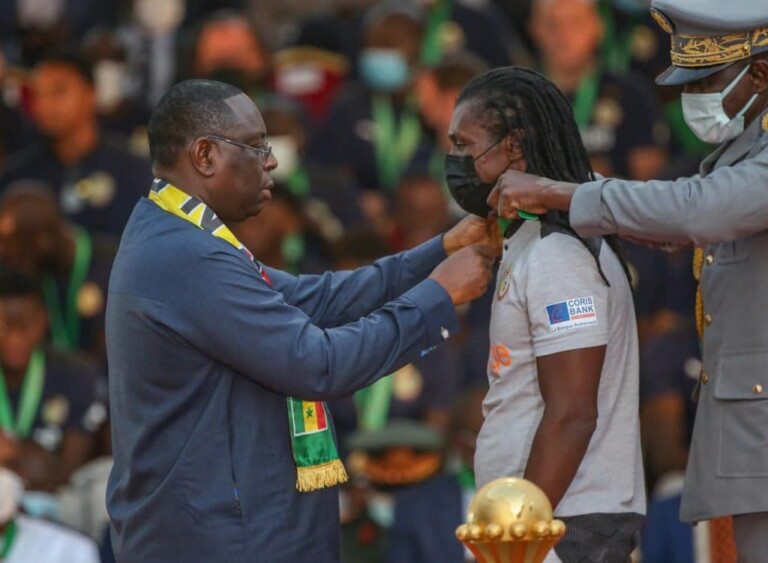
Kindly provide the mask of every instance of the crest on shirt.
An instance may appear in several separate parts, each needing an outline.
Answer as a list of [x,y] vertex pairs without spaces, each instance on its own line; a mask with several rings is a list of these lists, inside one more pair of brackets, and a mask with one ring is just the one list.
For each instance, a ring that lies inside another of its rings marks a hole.
[[102,312],[104,305],[104,296],[103,292],[97,284],[93,282],[86,282],[77,294],[77,309],[79,314],[84,317],[92,317],[97,315]]
[[502,275],[497,291],[497,299],[500,301],[504,299],[508,292],[509,288],[511,284],[512,270],[512,266],[507,266]]
[[574,298],[559,302],[550,304],[546,306],[547,317],[551,332],[560,332],[565,330],[590,327],[598,325],[595,301],[592,295],[586,297]]

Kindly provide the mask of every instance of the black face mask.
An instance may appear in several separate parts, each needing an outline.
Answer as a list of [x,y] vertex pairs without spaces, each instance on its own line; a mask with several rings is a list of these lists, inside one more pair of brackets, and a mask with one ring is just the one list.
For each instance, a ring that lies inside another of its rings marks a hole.
[[474,164],[475,159],[471,156],[458,156],[448,154],[445,159],[445,167],[446,181],[452,196],[461,208],[468,212],[485,218],[491,210],[487,203],[487,199],[495,185],[483,183],[477,175]]

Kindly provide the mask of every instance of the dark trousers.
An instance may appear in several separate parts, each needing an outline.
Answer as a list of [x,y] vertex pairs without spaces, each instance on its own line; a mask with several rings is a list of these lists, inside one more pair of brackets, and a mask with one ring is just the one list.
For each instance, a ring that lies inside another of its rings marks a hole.
[[640,529],[644,519],[642,515],[634,513],[596,513],[562,518],[567,527],[566,534],[554,548],[557,555],[563,563],[627,563],[634,548],[638,545]]

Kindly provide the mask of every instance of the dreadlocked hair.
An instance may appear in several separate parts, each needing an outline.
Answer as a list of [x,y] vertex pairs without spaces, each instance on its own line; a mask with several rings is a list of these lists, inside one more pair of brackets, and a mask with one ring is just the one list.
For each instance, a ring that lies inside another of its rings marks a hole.
[[[569,101],[556,86],[542,75],[530,69],[510,66],[494,69],[471,80],[463,89],[457,99],[457,104],[464,102],[475,104],[474,111],[495,140],[500,140],[512,133],[520,145],[527,162],[529,173],[560,181],[578,183],[591,182],[595,177]],[[599,239],[583,239],[572,229],[567,212],[551,211],[543,219],[558,226],[582,242],[594,257],[601,275],[608,284],[599,262]],[[616,235],[603,238],[617,256],[631,285],[631,277],[623,249]]]

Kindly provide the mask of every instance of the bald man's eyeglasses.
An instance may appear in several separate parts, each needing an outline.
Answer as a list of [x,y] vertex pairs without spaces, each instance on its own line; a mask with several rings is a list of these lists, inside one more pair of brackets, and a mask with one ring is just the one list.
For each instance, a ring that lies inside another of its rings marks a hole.
[[257,152],[262,156],[264,163],[272,153],[272,146],[268,143],[263,146],[253,146],[235,141],[215,135],[207,135],[207,138],[224,142],[245,149]]

